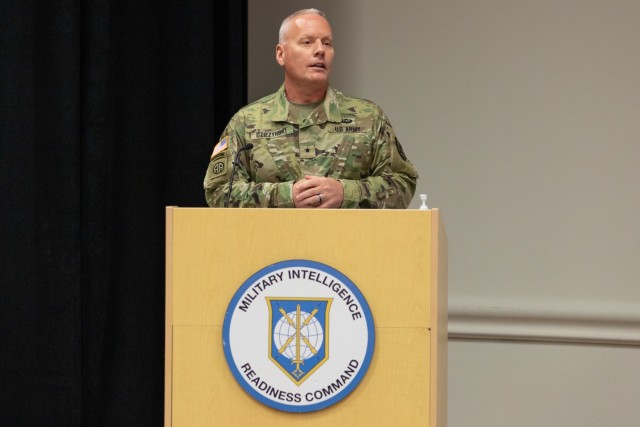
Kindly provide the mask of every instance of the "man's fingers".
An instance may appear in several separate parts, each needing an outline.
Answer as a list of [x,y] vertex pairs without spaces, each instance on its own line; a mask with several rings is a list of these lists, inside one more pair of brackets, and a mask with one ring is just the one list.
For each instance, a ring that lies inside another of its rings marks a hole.
[[342,205],[343,193],[342,183],[334,179],[324,177],[306,176],[301,180],[293,184],[293,190],[294,204],[299,207],[339,207]]

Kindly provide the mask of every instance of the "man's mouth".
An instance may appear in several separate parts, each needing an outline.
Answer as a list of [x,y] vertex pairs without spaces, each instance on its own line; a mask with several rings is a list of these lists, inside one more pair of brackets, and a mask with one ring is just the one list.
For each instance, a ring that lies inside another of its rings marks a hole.
[[315,64],[311,64],[310,67],[313,68],[326,69],[326,65],[323,63],[313,63]]

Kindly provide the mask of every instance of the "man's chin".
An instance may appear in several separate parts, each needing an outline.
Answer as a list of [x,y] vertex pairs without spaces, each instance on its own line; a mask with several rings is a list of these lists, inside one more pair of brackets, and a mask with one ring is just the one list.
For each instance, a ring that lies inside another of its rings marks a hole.
[[328,85],[329,80],[327,72],[323,74],[317,73],[307,77],[306,81],[310,84],[319,85],[317,86]]

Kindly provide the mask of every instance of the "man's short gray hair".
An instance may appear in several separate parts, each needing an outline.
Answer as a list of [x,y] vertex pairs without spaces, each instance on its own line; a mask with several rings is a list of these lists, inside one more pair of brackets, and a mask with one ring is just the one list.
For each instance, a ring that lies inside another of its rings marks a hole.
[[295,12],[290,15],[284,19],[281,25],[279,32],[279,39],[278,43],[283,44],[285,40],[287,34],[290,28],[292,21],[297,17],[301,15],[308,14],[315,14],[326,18],[325,13],[317,9],[313,8],[303,9]]

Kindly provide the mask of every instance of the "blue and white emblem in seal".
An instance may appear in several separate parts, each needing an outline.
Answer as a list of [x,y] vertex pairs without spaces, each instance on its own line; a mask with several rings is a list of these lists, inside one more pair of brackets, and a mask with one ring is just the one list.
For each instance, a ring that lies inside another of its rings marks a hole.
[[255,399],[272,408],[289,412],[307,412],[320,410],[339,402],[355,389],[366,373],[372,359],[375,341],[373,317],[364,296],[348,277],[328,265],[308,260],[287,260],[268,266],[255,273],[241,285],[229,304],[223,326],[223,347],[228,366],[239,385]]

